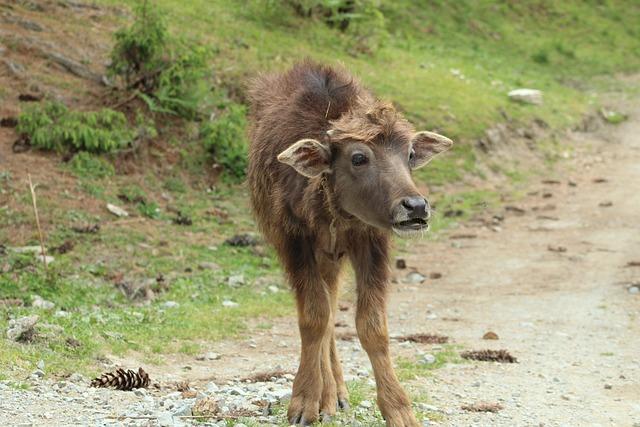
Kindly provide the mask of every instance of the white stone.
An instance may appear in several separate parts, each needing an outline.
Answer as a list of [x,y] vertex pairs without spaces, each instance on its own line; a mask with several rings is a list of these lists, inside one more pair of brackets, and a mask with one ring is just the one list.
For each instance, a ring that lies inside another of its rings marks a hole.
[[52,302],[44,299],[38,295],[33,295],[32,298],[33,298],[32,305],[35,308],[47,309],[51,309],[56,305]]
[[244,275],[240,274],[236,275],[233,275],[228,278],[228,285],[231,287],[237,287],[245,284],[245,280]]
[[6,332],[7,337],[11,340],[16,341],[20,339],[24,333],[28,332],[29,330],[33,329],[39,318],[37,315],[33,315],[17,319],[13,319],[9,321],[9,326]]
[[371,402],[367,400],[363,400],[359,405],[360,407],[368,409],[373,407],[371,406],[373,406]]
[[508,93],[508,97],[513,101],[522,103],[529,104],[539,105],[543,103],[543,96],[541,90],[531,89],[522,88],[520,89],[513,90]]
[[167,301],[162,304],[163,309],[164,308],[175,308],[179,307],[179,303],[178,303],[174,301]]
[[239,305],[239,304],[233,301],[229,300],[224,300],[222,303],[223,306],[226,307],[231,308],[240,306]]
[[106,207],[108,211],[115,215],[119,217],[128,217],[129,213],[125,210],[124,209],[112,204],[107,204]]

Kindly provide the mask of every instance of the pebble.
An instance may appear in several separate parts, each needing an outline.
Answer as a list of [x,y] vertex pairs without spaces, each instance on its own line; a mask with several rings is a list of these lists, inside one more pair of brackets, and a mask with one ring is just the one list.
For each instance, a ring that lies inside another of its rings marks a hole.
[[54,308],[55,304],[52,302],[44,299],[38,295],[33,295],[32,307],[37,308],[44,309],[48,310]]
[[179,307],[179,303],[174,301],[167,301],[162,304],[163,309],[164,308],[171,309],[171,308],[175,308]]
[[238,307],[239,305],[238,303],[230,300],[224,300],[222,303],[223,307],[234,308],[234,307]]
[[628,288],[628,292],[631,294],[639,294],[640,292],[640,286],[633,285],[635,286],[631,286]]
[[359,406],[363,408],[369,409],[373,407],[372,402],[371,402],[368,400],[364,400],[360,402]]
[[428,353],[421,356],[423,357],[420,359],[420,363],[425,364],[432,364],[436,362],[436,357],[433,355]]
[[235,275],[229,276],[228,281],[227,279],[228,286],[232,287],[236,287],[246,284],[245,280],[244,275],[240,274],[239,275]]

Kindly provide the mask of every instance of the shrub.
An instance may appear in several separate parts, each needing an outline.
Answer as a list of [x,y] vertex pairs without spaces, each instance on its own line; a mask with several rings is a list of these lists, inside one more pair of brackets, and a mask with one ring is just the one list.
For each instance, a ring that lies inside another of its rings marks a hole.
[[209,90],[204,79],[208,71],[207,64],[209,53],[207,49],[201,46],[188,47],[181,43],[179,48],[175,48],[175,52],[172,59],[157,77],[157,83],[150,94],[144,94],[143,98],[151,110],[157,112],[173,113],[188,119],[197,117],[199,110],[206,100]]
[[238,104],[232,104],[220,118],[206,123],[202,126],[200,133],[205,149],[214,156],[216,162],[223,166],[225,173],[235,179],[241,179],[246,175],[247,157],[247,142],[245,134],[246,122],[246,108]]
[[109,69],[112,75],[122,76],[128,85],[132,83],[132,79],[143,73],[147,73],[160,65],[161,56],[165,49],[168,36],[167,25],[163,14],[157,9],[148,5],[149,1],[145,0],[134,9],[135,20],[129,28],[124,28],[117,31],[114,36],[115,40],[115,45],[111,53],[111,62]]
[[63,104],[59,102],[47,102],[43,104],[35,104],[26,108],[19,116],[18,121],[17,132],[28,138],[32,146],[43,149],[61,151],[69,150],[76,151],[85,151],[97,153],[104,152],[112,152],[125,147],[131,143],[136,133],[128,125],[126,118],[122,113],[106,108],[96,112],[87,112],[71,111]]
[[121,29],[115,33],[116,42],[111,54],[111,64],[109,69],[112,76],[122,77],[128,89],[140,90],[140,95],[151,111],[176,114],[192,120],[199,112],[199,107],[205,102],[208,90],[204,77],[207,73],[207,62],[210,56],[209,49],[192,42],[180,41],[169,36],[165,16],[159,9],[150,5],[146,0],[135,9],[135,18],[130,27]]

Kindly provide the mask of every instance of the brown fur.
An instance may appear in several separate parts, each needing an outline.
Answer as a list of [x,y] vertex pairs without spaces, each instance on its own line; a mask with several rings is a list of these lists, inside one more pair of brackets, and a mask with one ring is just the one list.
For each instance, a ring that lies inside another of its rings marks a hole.
[[[389,426],[418,426],[412,412],[410,401],[395,376],[389,354],[386,308],[389,252],[389,212],[400,197],[418,195],[406,164],[413,128],[389,103],[378,101],[345,71],[305,61],[283,74],[265,75],[256,79],[250,89],[251,109],[250,148],[248,178],[254,210],[259,225],[266,238],[275,248],[295,292],[302,345],[300,365],[294,384],[288,415],[290,423],[306,424],[335,414],[337,404],[346,406],[347,392],[335,344],[334,329],[339,273],[345,259],[349,258],[356,272],[357,296],[356,326],[359,338],[372,363],[377,385],[378,405]],[[294,168],[278,161],[277,156],[297,141],[310,138],[329,143],[332,153],[339,153],[352,143],[366,144],[386,175],[377,178],[356,193],[335,174],[309,178],[299,174]],[[371,200],[378,209],[360,209],[345,199]],[[335,250],[331,251],[329,225],[336,219],[337,239]],[[327,179],[328,192],[323,190],[321,179]],[[372,213],[375,217],[367,217],[367,210],[382,211]],[[389,159],[386,152],[394,153]]]

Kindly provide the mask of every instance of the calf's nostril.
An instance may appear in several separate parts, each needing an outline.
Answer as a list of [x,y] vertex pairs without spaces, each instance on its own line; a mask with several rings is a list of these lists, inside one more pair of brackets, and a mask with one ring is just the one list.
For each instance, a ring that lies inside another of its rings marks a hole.
[[422,197],[408,197],[403,199],[402,204],[408,211],[411,218],[423,218],[428,217],[429,213],[428,202]]

